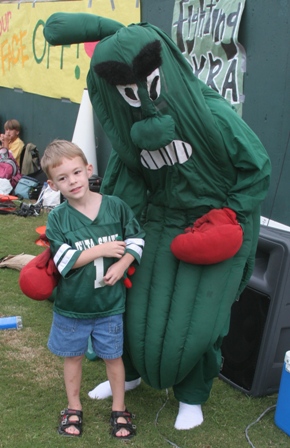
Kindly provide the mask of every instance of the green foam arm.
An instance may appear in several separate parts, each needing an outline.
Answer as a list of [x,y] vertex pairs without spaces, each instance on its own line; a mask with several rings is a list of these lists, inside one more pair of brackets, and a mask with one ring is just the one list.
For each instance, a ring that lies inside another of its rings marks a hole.
[[113,35],[117,31],[124,26],[124,25],[114,20],[86,13],[53,13],[48,19],[44,28],[44,38],[52,45],[64,45],[78,43],[99,41],[105,37]]

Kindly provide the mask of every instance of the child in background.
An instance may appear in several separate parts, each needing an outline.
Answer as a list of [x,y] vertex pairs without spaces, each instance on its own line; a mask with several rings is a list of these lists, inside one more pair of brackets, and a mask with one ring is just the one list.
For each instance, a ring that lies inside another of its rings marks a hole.
[[112,435],[120,439],[128,439],[136,433],[131,421],[132,414],[126,410],[124,401],[125,387],[125,373],[122,359],[123,345],[123,315],[125,308],[125,289],[122,279],[125,272],[134,260],[140,262],[144,245],[144,232],[140,228],[131,209],[119,198],[90,191],[88,180],[93,172],[93,167],[89,164],[82,150],[73,143],[63,140],[56,140],[48,145],[41,160],[41,165],[48,178],[47,182],[53,190],[59,190],[66,200],[49,213],[46,232],[54,262],[61,275],[54,303],[53,321],[48,343],[48,347],[54,354],[64,357],[64,378],[68,402],[67,408],[61,412],[61,422],[58,430],[61,435],[80,436],[82,432],[82,408],[80,400],[80,391],[82,371],[82,360],[87,349],[90,335],[95,354],[104,360],[108,377],[113,393],[112,410],[110,422],[112,426]]
[[0,135],[0,140],[2,143],[2,147],[10,150],[14,158],[20,167],[20,158],[22,151],[24,147],[24,142],[19,138],[20,130],[21,130],[20,123],[15,119],[11,119],[5,122],[4,127],[5,133]]

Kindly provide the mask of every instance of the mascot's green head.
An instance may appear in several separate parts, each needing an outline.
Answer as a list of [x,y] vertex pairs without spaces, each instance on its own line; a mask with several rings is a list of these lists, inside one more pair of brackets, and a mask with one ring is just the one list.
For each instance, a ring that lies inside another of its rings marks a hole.
[[148,163],[139,157],[143,150],[144,157],[150,158],[148,151],[155,151],[174,144],[174,148],[182,145],[185,162],[192,153],[191,143],[196,136],[199,146],[202,139],[207,139],[206,125],[212,118],[206,111],[200,82],[193,74],[190,66],[171,39],[158,28],[146,23],[134,24],[127,27],[113,20],[85,13],[55,13],[48,20],[44,30],[45,40],[54,45],[99,41],[95,48],[87,79],[88,89],[93,107],[101,123],[115,150],[127,165]]

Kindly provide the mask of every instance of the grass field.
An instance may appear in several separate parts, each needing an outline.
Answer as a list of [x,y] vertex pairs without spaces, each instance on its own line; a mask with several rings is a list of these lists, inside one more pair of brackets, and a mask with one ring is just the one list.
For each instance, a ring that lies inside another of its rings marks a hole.
[[[111,438],[109,431],[110,399],[99,401],[91,400],[86,393],[106,378],[102,360],[91,361],[85,358],[83,365],[82,397],[84,416],[84,432],[82,437],[73,439],[59,436],[56,430],[60,410],[67,406],[62,374],[62,360],[51,354],[46,346],[52,315],[52,305],[51,301],[35,302],[22,294],[18,285],[19,271],[5,268],[0,270],[0,316],[21,315],[23,320],[23,330],[0,330],[0,448],[44,448],[48,447],[61,448],[67,447],[82,448],[124,446],[124,442]],[[178,404],[174,397],[171,389],[159,391],[151,388],[142,382],[140,386],[126,395],[126,406],[136,415],[137,436],[126,444],[135,448],[159,448],[169,446],[184,448],[245,448],[250,446],[245,434],[246,428],[252,423],[267,409],[276,404],[277,395],[258,398],[250,397],[238,391],[219,379],[216,378],[209,401],[203,406],[204,416],[204,423],[196,429],[187,431],[178,431],[173,428],[178,408]],[[46,223],[47,215],[44,213],[37,217],[0,216],[1,237],[0,242],[0,258],[12,254],[26,253],[36,255],[44,250],[35,244],[37,236],[35,228]],[[249,428],[248,433],[252,444],[255,448],[290,447],[290,438],[274,425],[274,410],[271,410],[257,423]]]

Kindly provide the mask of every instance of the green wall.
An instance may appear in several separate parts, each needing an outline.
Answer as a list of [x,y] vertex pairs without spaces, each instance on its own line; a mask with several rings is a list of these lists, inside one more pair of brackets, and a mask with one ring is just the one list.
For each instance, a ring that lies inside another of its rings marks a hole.
[[18,119],[22,127],[21,138],[26,142],[34,142],[38,147],[41,154],[47,144],[55,138],[59,138],[71,140],[79,108],[78,104],[49,98],[24,92],[14,91],[14,89],[0,88],[0,126],[2,131],[6,120],[13,118]]
[[289,180],[290,166],[290,147],[289,143],[290,129],[290,37],[289,29],[290,7],[290,0],[246,0],[246,5],[242,20],[240,32],[240,41],[246,49],[247,57],[247,69],[244,81],[245,103],[243,109],[243,117],[257,134],[266,148],[270,156],[272,164],[272,179],[269,194],[264,204],[263,211],[266,216],[290,226],[290,202],[288,198],[290,184]]
[[[290,117],[290,44],[289,34],[290,0],[246,0],[245,8],[241,23],[239,40],[246,50],[247,56],[247,69],[244,78],[245,102],[243,108],[243,118],[257,134],[268,151],[272,162],[273,172],[270,190],[262,209],[263,215],[290,226],[290,201],[288,200],[290,164],[289,129]],[[33,141],[42,153],[48,142],[55,138],[71,139],[73,134],[79,106],[74,103],[66,103],[62,101],[25,93],[21,93],[0,87],[0,129],[7,118],[16,117],[23,125],[23,138],[26,142]],[[141,5],[141,21],[152,23],[170,34],[173,11],[174,0],[142,0]],[[103,132],[96,117],[95,120],[95,129],[98,159],[99,174],[103,176],[110,151],[110,144]]]
[[[21,137],[25,143],[32,142],[36,144],[41,155],[49,142],[56,138],[71,140],[72,138],[79,109],[79,104],[41,96],[0,87],[0,128],[2,133],[4,122],[12,117],[18,119],[22,126]],[[110,144],[102,129],[97,117],[95,115],[95,130],[97,154],[98,174],[103,176],[110,153]],[[102,155],[98,149],[98,148],[103,148]]]
[[169,35],[171,35],[171,29],[173,13],[174,5],[176,0],[141,0],[141,18],[142,22],[147,22],[157,26],[167,33]]

